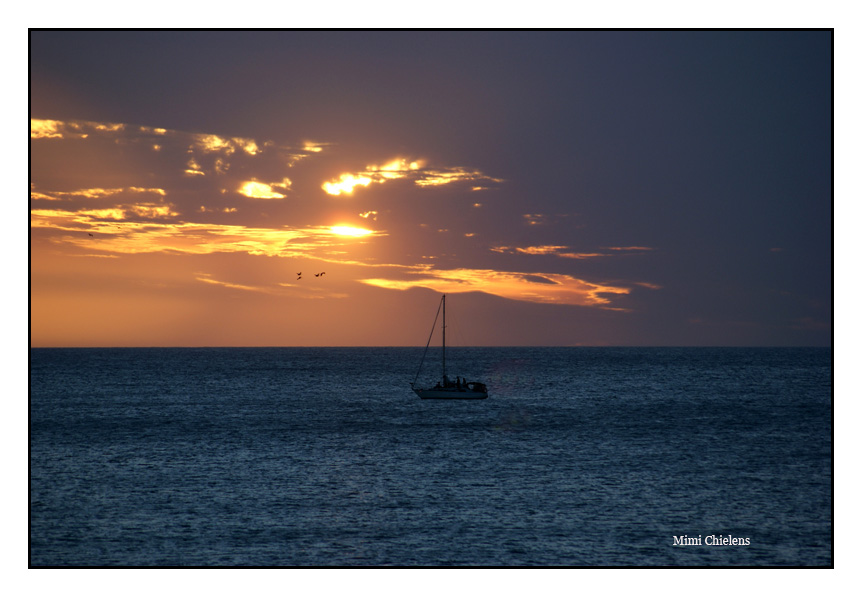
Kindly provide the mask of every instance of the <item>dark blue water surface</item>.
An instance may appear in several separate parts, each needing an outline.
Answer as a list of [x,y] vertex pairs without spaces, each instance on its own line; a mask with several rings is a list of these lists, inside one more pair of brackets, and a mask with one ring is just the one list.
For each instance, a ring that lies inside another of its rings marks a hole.
[[[527,566],[832,565],[832,360],[830,349],[454,348],[447,351],[448,373],[486,381],[491,395],[484,401],[422,401],[409,390],[423,349],[395,348],[153,349],[31,349],[30,410],[30,565],[35,566],[381,566]],[[701,540],[701,545],[673,545],[683,535]],[[747,544],[712,544],[737,537]],[[421,381],[435,378],[427,363]]]

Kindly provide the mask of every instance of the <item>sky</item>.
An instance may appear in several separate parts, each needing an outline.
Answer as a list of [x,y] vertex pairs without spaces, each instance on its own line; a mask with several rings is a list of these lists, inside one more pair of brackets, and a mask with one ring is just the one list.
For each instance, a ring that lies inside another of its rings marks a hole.
[[833,32],[799,31],[30,31],[30,345],[41,346],[417,346],[426,343],[441,293],[447,295],[448,342],[459,345],[710,346],[831,346],[833,328]]

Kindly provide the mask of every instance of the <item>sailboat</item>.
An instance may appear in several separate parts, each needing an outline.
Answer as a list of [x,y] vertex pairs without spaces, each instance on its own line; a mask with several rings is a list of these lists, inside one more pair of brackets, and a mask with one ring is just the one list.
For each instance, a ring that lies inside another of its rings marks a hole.
[[[470,382],[457,377],[455,383],[447,377],[446,368],[446,295],[444,294],[441,299],[432,329],[416,376],[411,385],[412,390],[422,399],[486,399],[488,395],[486,385],[478,381]],[[415,385],[421,370],[433,334],[437,318],[443,312],[442,334],[442,378],[433,388],[420,388]]]

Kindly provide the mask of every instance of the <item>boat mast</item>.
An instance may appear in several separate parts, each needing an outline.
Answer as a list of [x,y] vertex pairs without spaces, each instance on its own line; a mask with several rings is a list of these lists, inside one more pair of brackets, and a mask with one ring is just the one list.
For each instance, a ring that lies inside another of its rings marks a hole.
[[443,301],[439,304],[430,332],[423,354],[422,358],[413,383],[412,382],[412,387],[416,383],[422,368],[422,366],[431,342],[432,341],[437,320],[440,315],[442,305]]
[[446,318],[445,297],[445,293],[442,298],[443,315],[442,334],[442,361],[443,379],[444,385],[446,382],[446,345],[445,340]]

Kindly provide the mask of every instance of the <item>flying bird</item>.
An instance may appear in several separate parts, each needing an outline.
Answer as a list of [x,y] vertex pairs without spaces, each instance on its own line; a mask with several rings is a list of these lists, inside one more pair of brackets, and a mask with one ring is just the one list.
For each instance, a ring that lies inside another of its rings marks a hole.
[[91,233],[89,233],[87,234],[91,237],[95,236]]
[[315,276],[317,277],[321,276],[325,274],[325,272],[319,272],[321,273],[316,273]]
[[297,280],[301,279],[302,273],[300,272],[297,273],[298,277],[297,275]]

